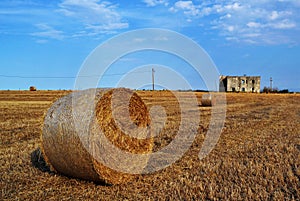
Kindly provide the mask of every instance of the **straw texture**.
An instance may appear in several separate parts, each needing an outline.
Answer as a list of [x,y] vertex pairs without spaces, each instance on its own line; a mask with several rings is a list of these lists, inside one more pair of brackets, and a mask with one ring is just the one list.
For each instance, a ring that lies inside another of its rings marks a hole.
[[201,106],[208,107],[212,106],[216,104],[216,99],[210,94],[204,94],[203,96],[202,94],[201,105]]
[[[54,170],[68,176],[98,182],[104,182],[110,184],[116,184],[125,183],[135,178],[135,174],[129,174],[130,170],[123,172],[112,169],[105,164],[108,156],[114,157],[113,149],[103,150],[107,149],[105,142],[107,140],[115,147],[119,150],[134,154],[151,153],[153,145],[153,139],[150,135],[150,117],[146,106],[138,95],[130,90],[121,88],[123,89],[99,90],[87,90],[73,93],[62,98],[55,102],[48,111],[45,117],[42,139],[42,149],[45,160]],[[146,158],[138,164],[132,165],[146,166]],[[113,161],[126,160],[126,158],[113,158]]]

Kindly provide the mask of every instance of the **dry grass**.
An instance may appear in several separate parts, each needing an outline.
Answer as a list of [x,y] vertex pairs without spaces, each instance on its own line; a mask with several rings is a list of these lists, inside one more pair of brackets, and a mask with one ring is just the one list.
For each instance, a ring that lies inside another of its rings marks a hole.
[[[242,200],[269,200],[300,200],[300,95],[235,94],[228,94],[227,116],[225,126],[217,145],[210,155],[201,161],[197,158],[209,123],[210,108],[200,107],[201,113],[201,123],[198,129],[198,135],[191,148],[181,159],[171,166],[154,174],[138,176],[132,183],[109,186],[104,186],[59,175],[42,172],[31,165],[30,155],[40,144],[40,135],[42,131],[43,116],[53,101],[69,92],[58,92],[38,91],[34,93],[28,92],[0,91],[0,200],[97,200],[158,200],[173,199],[180,200],[219,199]],[[178,104],[168,92],[138,92],[148,106],[158,104],[167,106],[168,123],[161,136],[160,143],[157,149],[169,143],[178,127]],[[200,92],[198,96],[200,101],[202,95]]]

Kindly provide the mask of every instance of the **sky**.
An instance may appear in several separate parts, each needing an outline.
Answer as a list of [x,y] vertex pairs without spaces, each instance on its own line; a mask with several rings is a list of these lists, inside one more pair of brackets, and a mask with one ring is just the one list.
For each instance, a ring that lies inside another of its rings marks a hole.
[[[193,40],[206,51],[221,75],[257,75],[262,77],[261,88],[270,86],[270,78],[272,77],[274,87],[296,91],[300,91],[300,0],[206,0],[183,1],[169,0],[136,0],[124,1],[110,0],[106,1],[96,0],[0,0],[0,89],[8,90],[28,89],[32,84],[39,89],[74,89],[76,78],[83,64],[94,49],[109,39],[130,31],[147,28],[156,28],[165,29],[177,32]],[[205,89],[204,83],[189,64],[177,57],[164,52],[152,51],[143,51],[131,53],[122,57],[111,66],[98,83],[98,87],[113,87],[120,83],[126,87],[132,87],[138,78],[144,81],[143,89],[151,86],[151,71],[154,66],[156,80],[170,80],[170,89],[186,89],[173,77],[177,73],[184,77],[192,89]],[[124,76],[129,72],[136,74],[132,78]]]

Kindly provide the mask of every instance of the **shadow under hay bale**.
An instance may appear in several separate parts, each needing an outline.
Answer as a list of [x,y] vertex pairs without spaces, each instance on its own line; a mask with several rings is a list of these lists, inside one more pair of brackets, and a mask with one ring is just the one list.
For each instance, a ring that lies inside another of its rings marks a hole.
[[43,172],[47,172],[52,174],[55,172],[51,171],[50,167],[46,162],[42,153],[41,149],[39,148],[38,148],[30,154],[31,158],[31,162],[34,167],[42,171]]
[[[54,171],[52,171],[50,165],[48,165],[46,161],[40,148],[35,149],[30,155],[31,156],[31,160],[32,166],[43,172],[46,172],[50,174],[51,175],[58,174]],[[111,184],[108,184],[104,182],[101,182],[97,181],[99,182],[94,182],[95,184],[103,186],[111,186]]]
[[[134,92],[128,89],[96,90],[93,89],[75,92],[64,97],[55,102],[48,111],[45,117],[42,139],[42,145],[41,149],[44,155],[46,162],[57,172],[70,177],[93,181],[97,183],[116,184],[127,183],[138,176],[132,173],[133,167],[144,168],[147,164],[148,159],[146,156],[140,161],[133,160],[129,157],[127,158],[118,153],[131,153],[132,155],[150,153],[153,147],[153,138],[150,137],[150,117],[148,109],[140,97]],[[115,147],[107,150],[107,141]],[[125,164],[119,165],[121,162],[125,161]],[[110,165],[105,164],[109,160]]]

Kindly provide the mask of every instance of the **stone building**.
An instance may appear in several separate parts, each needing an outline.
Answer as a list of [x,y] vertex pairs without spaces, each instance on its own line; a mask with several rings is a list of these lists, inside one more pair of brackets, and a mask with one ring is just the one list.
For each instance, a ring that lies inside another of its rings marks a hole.
[[221,76],[220,79],[220,91],[231,92],[241,92],[260,93],[260,85],[261,77],[259,76]]

